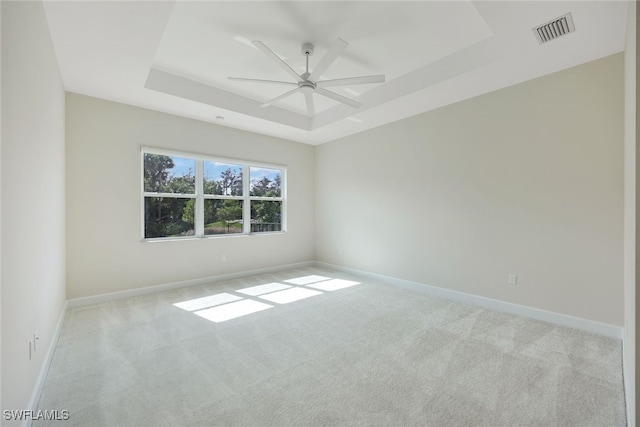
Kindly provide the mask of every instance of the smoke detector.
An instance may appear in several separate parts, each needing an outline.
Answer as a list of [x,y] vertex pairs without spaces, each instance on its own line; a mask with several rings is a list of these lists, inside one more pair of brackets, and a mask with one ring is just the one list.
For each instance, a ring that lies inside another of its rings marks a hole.
[[569,13],[564,15],[532,29],[540,45],[560,37],[575,31],[575,28],[571,14]]

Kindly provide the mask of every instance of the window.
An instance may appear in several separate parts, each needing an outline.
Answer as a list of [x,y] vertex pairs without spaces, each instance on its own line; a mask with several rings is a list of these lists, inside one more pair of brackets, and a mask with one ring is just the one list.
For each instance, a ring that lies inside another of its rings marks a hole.
[[282,174],[280,170],[276,169],[256,167],[250,167],[250,198],[251,220],[251,232],[281,231],[281,226],[282,199],[281,180]]
[[259,164],[226,159],[218,159],[192,154],[166,152],[159,150],[142,148],[143,224],[143,239],[193,237],[205,237],[221,235],[264,233],[284,231],[285,187],[285,167]]
[[205,160],[204,165],[203,183],[204,223],[204,235],[242,233],[244,228],[243,201],[243,164],[231,164]]

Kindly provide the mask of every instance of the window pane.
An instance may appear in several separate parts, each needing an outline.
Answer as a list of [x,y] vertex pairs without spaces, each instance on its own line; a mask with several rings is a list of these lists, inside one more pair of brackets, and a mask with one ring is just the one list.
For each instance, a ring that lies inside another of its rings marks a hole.
[[255,201],[251,201],[251,232],[262,232],[281,231],[281,216],[282,202],[278,201]]
[[195,160],[181,157],[144,153],[144,191],[149,192],[179,193],[188,194],[193,194],[195,191]]
[[281,181],[282,171],[278,169],[261,168],[257,167],[250,167],[250,196],[271,197],[281,197]]
[[204,194],[222,195],[231,196],[242,196],[242,165],[237,165],[213,162],[209,161],[204,161]]
[[242,200],[234,200],[228,199],[224,200],[214,199],[204,199],[204,231],[205,235],[221,234],[242,233],[243,229],[242,204]]
[[167,197],[162,198],[156,197],[145,197],[145,238],[192,236],[194,235],[194,211],[195,199]]

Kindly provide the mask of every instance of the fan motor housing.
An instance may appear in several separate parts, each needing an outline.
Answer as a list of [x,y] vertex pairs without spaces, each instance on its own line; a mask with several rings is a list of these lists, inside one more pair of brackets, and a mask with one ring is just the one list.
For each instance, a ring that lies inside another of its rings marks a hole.
[[309,81],[305,81],[298,84],[299,86],[299,90],[303,93],[310,93],[314,91],[315,89],[315,84]]

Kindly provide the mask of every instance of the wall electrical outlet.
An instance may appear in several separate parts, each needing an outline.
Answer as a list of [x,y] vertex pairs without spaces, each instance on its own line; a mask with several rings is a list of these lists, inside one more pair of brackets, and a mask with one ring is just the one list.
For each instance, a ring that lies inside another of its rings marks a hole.
[[517,275],[513,274],[509,274],[508,277],[508,283],[512,285],[516,285],[517,283]]

